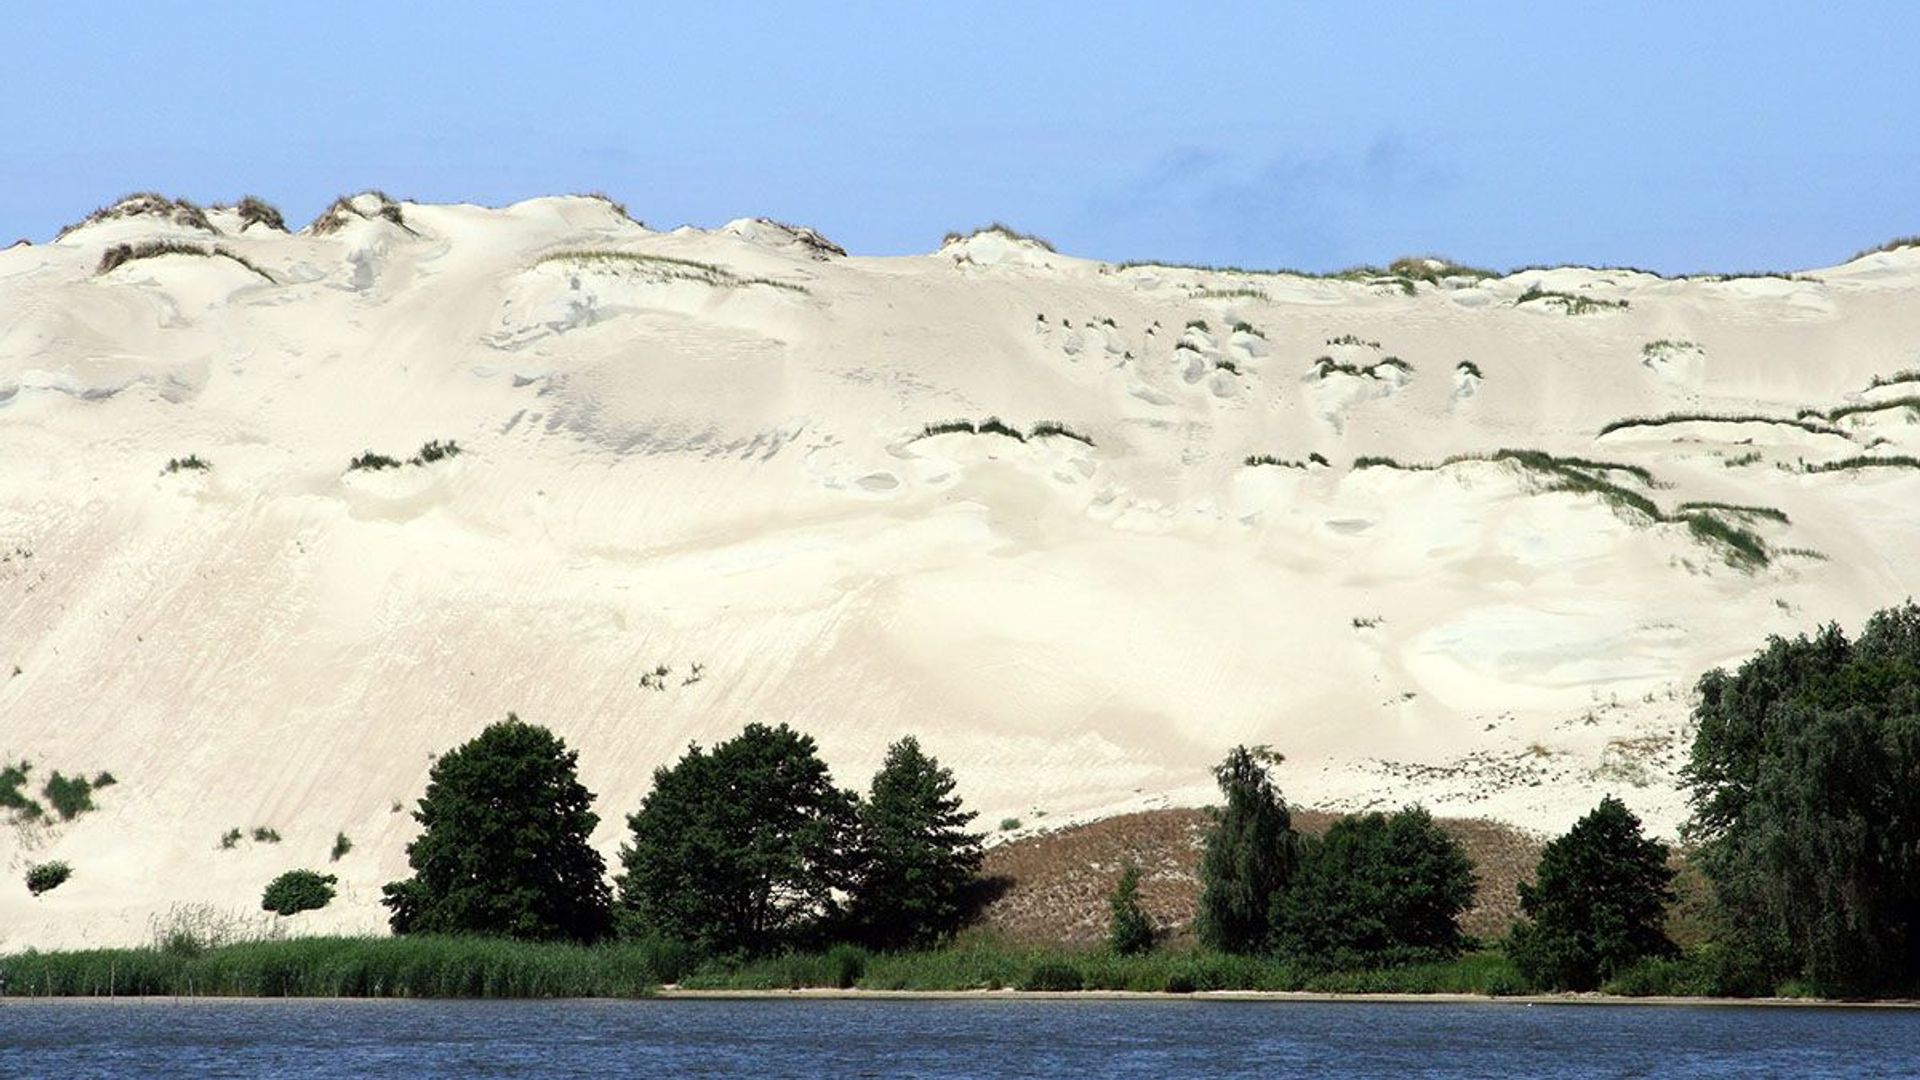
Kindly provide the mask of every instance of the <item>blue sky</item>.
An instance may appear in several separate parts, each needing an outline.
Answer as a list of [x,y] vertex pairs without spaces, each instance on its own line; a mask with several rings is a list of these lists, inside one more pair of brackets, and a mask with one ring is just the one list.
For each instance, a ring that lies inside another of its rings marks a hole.
[[255,192],[304,222],[338,192],[378,186],[400,197],[499,204],[538,194],[603,188],[656,228],[761,214],[813,225],[858,254],[930,251],[945,230],[999,219],[1048,237],[1070,254],[1326,269],[1422,251],[1493,267],[1546,262],[1627,263],[1667,271],[1817,267],[1920,225],[1920,5],[1719,3],[1231,4],[761,4],[505,3],[151,4],[24,1],[10,7],[0,70],[0,240],[49,238],[60,225],[127,191],[151,188],[212,203]]

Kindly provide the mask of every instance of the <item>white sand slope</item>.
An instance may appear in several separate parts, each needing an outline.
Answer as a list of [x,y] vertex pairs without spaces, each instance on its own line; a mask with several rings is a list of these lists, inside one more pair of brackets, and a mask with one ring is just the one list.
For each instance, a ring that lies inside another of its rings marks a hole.
[[[404,227],[366,198],[327,235],[283,234],[214,213],[216,234],[151,213],[98,221],[48,244],[0,250],[0,755],[51,770],[119,778],[73,823],[0,825],[0,948],[138,940],[174,904],[254,909],[265,881],[294,865],[339,873],[342,900],[293,922],[302,931],[382,926],[378,885],[398,876],[432,757],[513,710],[564,735],[601,802],[598,842],[612,857],[654,768],[751,720],[787,721],[815,735],[843,783],[862,786],[890,740],[911,731],[955,770],[986,823],[1017,815],[1030,827],[1123,808],[1207,800],[1210,766],[1235,742],[1272,744],[1291,799],[1333,809],[1402,804],[1559,830],[1609,790],[1668,832],[1684,812],[1670,775],[1684,753],[1689,687],[1702,670],[1830,618],[1851,625],[1920,583],[1920,469],[1804,471],[1803,464],[1920,452],[1920,382],[1869,387],[1920,363],[1920,250],[1878,254],[1795,279],[1665,280],[1634,272],[1565,269],[1413,285],[1098,264],[988,232],[914,258],[846,258],[817,234],[761,220],[652,233],[596,200],[573,197],[494,208],[404,204]],[[1592,473],[1673,516],[1688,501],[1766,507],[1786,517],[1704,510],[1768,545],[1766,565],[1741,564],[1724,544],[1514,461],[1469,460],[1431,469],[1352,466],[1363,455],[1429,464],[1507,447],[1645,468]],[[103,249],[157,237],[220,245],[250,262],[169,254],[94,273]],[[458,440],[461,456],[393,471],[347,472],[366,449],[405,459],[429,439]],[[919,434],[924,424],[995,416],[1022,432],[1055,420],[1084,435]],[[57,857],[76,869],[69,884],[36,900],[19,884],[26,864]],[[1707,420],[1600,430],[1614,420],[1679,412],[1794,422]],[[1570,314],[1571,303],[1518,300],[1533,287],[1630,305]],[[271,826],[284,840],[217,848],[222,833]],[[212,470],[163,473],[190,452]],[[338,832],[354,851],[327,863]]]

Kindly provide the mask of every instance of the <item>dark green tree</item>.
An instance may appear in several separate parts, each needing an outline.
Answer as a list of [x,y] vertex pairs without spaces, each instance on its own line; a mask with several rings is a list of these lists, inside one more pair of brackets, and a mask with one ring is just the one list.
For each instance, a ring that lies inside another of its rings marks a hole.
[[1457,919],[1473,898],[1475,878],[1470,862],[1459,843],[1442,831],[1423,808],[1409,807],[1393,814],[1367,813],[1337,820],[1322,837],[1304,844],[1294,881],[1275,909],[1277,944],[1283,952],[1303,962],[1320,966],[1377,965],[1438,959],[1457,955],[1466,943]]
[[531,940],[594,940],[606,934],[610,920],[604,858],[587,843],[599,819],[590,809],[594,796],[576,780],[576,757],[554,733],[510,715],[436,761],[414,817],[424,830],[406,849],[414,876],[385,886],[383,897],[394,933],[479,934]]
[[782,724],[774,728],[756,723],[707,752],[693,745],[675,766],[656,769],[652,790],[628,821],[632,839],[620,852],[624,871],[618,880],[620,902],[630,932],[657,935],[713,951],[758,953],[797,943],[839,914],[835,893],[851,884],[850,843],[855,825],[855,796],[835,786],[813,740]]
[[1269,773],[1262,751],[1236,746],[1214,771],[1226,805],[1212,810],[1213,824],[1205,839],[1200,868],[1202,888],[1195,925],[1202,945],[1219,951],[1244,954],[1262,952],[1271,944],[1273,908],[1294,875],[1299,839],[1292,829],[1290,814]]
[[1799,977],[1830,993],[1905,991],[1920,984],[1920,718],[1920,609],[1910,602],[1872,615],[1856,642],[1830,624],[1811,638],[1774,639],[1734,674],[1712,670],[1699,681],[1696,736],[1687,770],[1694,813],[1686,831],[1726,921],[1723,945],[1755,962],[1773,978]]
[[1123,867],[1119,880],[1109,898],[1110,914],[1107,936],[1108,947],[1118,955],[1133,955],[1148,952],[1154,947],[1155,933],[1153,923],[1140,904],[1138,890],[1141,873],[1137,863],[1128,858]]
[[1662,930],[1666,908],[1674,899],[1668,846],[1643,835],[1640,820],[1619,800],[1609,795],[1565,834],[1545,846],[1533,881],[1518,884],[1520,907],[1529,919],[1513,927],[1505,947],[1531,985],[1552,989],[1590,990],[1645,957],[1674,955],[1676,949]]
[[967,895],[975,883],[983,855],[982,837],[965,829],[977,814],[963,810],[952,773],[922,751],[916,739],[910,736],[892,744],[864,802],[858,808],[857,848],[849,920],[856,938],[875,948],[925,947],[949,936],[968,914]]
[[274,879],[263,892],[262,909],[285,916],[326,907],[335,896],[336,875],[321,875],[313,870],[298,869],[285,872]]

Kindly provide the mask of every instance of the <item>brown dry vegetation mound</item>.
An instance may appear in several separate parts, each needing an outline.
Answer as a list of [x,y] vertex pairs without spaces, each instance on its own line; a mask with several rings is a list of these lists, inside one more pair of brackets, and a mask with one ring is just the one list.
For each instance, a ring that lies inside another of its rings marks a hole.
[[[994,882],[997,895],[985,906],[978,929],[986,934],[1019,943],[1093,945],[1104,939],[1108,914],[1107,899],[1128,857],[1141,866],[1140,899],[1156,926],[1176,941],[1190,939],[1200,886],[1198,870],[1201,842],[1210,821],[1199,809],[1169,809],[1123,815],[1002,844],[988,851],[983,874]],[[1475,902],[1461,918],[1465,932],[1489,940],[1500,937],[1518,916],[1517,883],[1532,876],[1543,842],[1512,827],[1479,819],[1438,819],[1442,827],[1464,845],[1478,876]],[[1308,835],[1322,833],[1338,815],[1295,809],[1294,826]]]
[[184,198],[174,199],[152,192],[140,192],[125,196],[108,206],[97,208],[81,221],[63,227],[56,236],[63,237],[77,229],[98,222],[131,217],[152,217],[218,235],[220,230],[212,224],[199,206]]

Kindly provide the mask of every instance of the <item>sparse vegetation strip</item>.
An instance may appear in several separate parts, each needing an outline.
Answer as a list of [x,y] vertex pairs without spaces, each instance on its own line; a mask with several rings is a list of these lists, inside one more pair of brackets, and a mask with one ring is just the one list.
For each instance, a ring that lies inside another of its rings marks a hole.
[[1548,290],[1535,285],[1529,287],[1514,302],[1515,306],[1536,302],[1560,306],[1565,314],[1572,316],[1584,315],[1600,311],[1627,309],[1630,305],[1626,299],[1612,300],[1554,290]]
[[1809,416],[1787,417],[1757,414],[1688,412],[1674,412],[1656,416],[1635,416],[1616,419],[1603,425],[1596,434],[1602,436],[1632,427],[1655,427],[1686,423],[1725,423],[1732,424],[1749,423],[1772,424],[1794,427],[1812,434],[1829,435],[1850,438],[1847,433],[1827,423],[1819,422]]
[[554,263],[580,263],[607,268],[631,267],[645,270],[662,280],[685,280],[722,288],[743,288],[751,286],[765,286],[807,295],[809,290],[800,284],[763,277],[742,275],[716,264],[672,256],[613,249],[569,249],[551,253],[540,258],[535,265]]
[[271,283],[277,283],[271,274],[244,257],[222,245],[207,245],[175,240],[149,240],[136,243],[125,243],[111,246],[103,251],[96,269],[96,275],[103,275],[131,262],[169,255],[181,255],[208,258],[222,258],[229,259]]

